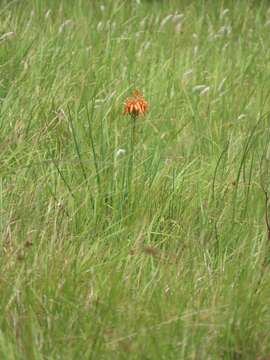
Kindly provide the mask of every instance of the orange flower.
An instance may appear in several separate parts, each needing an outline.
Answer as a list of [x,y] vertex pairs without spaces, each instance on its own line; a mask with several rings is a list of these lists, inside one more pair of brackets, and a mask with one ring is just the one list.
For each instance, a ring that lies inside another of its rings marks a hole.
[[142,115],[146,112],[148,105],[141,93],[139,91],[135,90],[133,93],[133,97],[130,97],[125,100],[124,107],[124,113],[127,114],[137,117],[138,115]]

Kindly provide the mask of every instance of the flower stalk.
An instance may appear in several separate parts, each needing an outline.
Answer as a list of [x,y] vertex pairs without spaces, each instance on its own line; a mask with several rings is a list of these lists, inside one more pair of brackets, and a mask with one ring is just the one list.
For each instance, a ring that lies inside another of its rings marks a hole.
[[138,116],[144,115],[148,107],[148,105],[142,94],[137,90],[133,92],[133,96],[126,99],[124,105],[124,114],[130,115],[131,119],[130,130],[130,153],[128,167],[128,192],[129,194],[132,182],[133,175],[134,153],[136,137],[136,124]]

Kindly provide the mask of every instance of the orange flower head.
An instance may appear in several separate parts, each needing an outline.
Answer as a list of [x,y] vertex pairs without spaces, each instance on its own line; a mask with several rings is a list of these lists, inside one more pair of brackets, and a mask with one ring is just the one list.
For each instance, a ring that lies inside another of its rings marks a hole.
[[135,90],[132,97],[128,97],[125,101],[124,106],[124,113],[127,114],[132,115],[130,116],[136,117],[140,115],[144,115],[145,111],[146,112],[148,105],[143,96],[138,90]]

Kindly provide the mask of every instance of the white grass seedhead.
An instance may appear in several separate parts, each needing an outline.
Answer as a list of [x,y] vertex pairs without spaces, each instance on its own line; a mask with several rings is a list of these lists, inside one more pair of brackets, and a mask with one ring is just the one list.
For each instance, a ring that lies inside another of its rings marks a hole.
[[115,153],[116,158],[117,158],[122,155],[125,155],[126,154],[126,150],[121,148],[119,149],[117,149]]
[[8,32],[4,34],[0,37],[0,42],[3,41],[7,40],[12,37],[15,36],[15,32]]

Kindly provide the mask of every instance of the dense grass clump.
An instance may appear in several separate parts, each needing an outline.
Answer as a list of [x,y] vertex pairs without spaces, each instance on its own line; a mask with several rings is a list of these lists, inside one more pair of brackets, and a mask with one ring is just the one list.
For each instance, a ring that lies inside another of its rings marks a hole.
[[[43,0],[3,1],[0,8],[0,213],[1,248],[0,257],[0,359],[203,359],[261,360],[270,358],[270,253],[266,222],[269,186],[269,104],[270,13],[268,1],[90,0],[65,1]],[[123,103],[135,88],[141,91],[149,106],[146,115],[133,118],[123,114]]]

